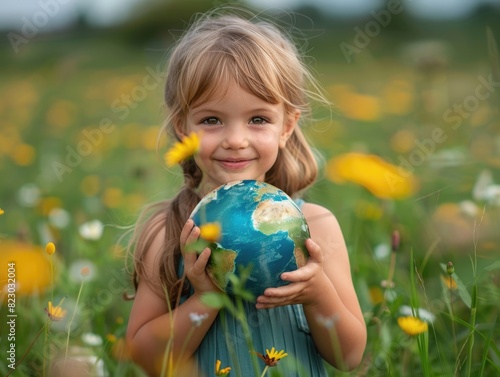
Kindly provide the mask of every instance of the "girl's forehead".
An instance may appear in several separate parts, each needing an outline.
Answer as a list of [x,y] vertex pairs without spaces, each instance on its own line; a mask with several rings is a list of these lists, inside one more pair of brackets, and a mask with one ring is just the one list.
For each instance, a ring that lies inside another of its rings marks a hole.
[[229,80],[223,80],[217,83],[211,83],[199,97],[193,103],[191,107],[194,108],[201,106],[208,103],[216,104],[224,101],[229,96],[237,96],[240,94],[248,94],[254,96],[263,101],[274,104],[279,103],[279,101],[269,101],[269,99],[263,97],[262,93],[255,90],[251,90],[248,86],[241,82],[239,82],[235,79],[231,79]]

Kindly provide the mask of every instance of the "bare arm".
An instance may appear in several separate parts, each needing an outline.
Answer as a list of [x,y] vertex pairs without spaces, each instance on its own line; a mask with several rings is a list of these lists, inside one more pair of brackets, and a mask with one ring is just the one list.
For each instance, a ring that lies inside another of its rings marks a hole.
[[[200,298],[203,293],[217,290],[206,274],[205,267],[210,255],[210,249],[206,248],[197,258],[196,253],[184,253],[185,272],[194,289],[194,294],[170,312],[168,306],[166,297],[159,296],[147,281],[140,281],[136,294],[130,316],[127,331],[127,340],[133,359],[147,371],[151,376],[159,375],[163,357],[168,346],[175,361],[191,357],[197,349],[217,315],[219,310],[208,307],[201,302]],[[164,234],[162,230],[155,238],[150,249],[147,253],[145,263],[146,275],[157,279],[158,271],[157,265],[159,258],[160,247],[164,241]],[[199,228],[195,227],[190,219],[183,229],[181,236],[181,246],[197,239],[199,235]],[[189,317],[189,313],[206,314],[207,318],[198,326],[194,326]]]
[[[350,370],[358,366],[361,361],[366,344],[366,327],[354,287],[353,287],[347,250],[338,222],[330,212],[321,206],[306,203],[303,207],[303,212],[309,224],[311,233],[311,239],[305,242],[310,254],[309,262],[303,267],[295,271],[283,274],[281,278],[293,283],[284,287],[267,289],[264,296],[258,298],[258,308],[265,308],[280,305],[295,304],[299,303],[303,305],[304,310],[314,342],[323,358],[331,364],[340,369]],[[332,325],[330,330],[322,319],[330,320]]]

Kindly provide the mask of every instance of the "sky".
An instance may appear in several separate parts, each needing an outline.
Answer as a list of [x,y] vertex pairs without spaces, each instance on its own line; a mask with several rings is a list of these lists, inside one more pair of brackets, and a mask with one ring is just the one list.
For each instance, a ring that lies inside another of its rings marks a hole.
[[[126,19],[134,5],[145,0],[0,0],[0,28],[10,30],[20,29],[29,21],[47,29],[60,27],[73,21],[82,9],[88,15],[91,22],[96,25],[107,25],[119,22]],[[500,0],[390,0],[394,2],[399,1],[404,9],[419,17],[430,19],[449,19],[466,17],[476,4],[487,3],[500,5]],[[326,12],[342,16],[353,16],[369,14],[373,10],[383,6],[384,0],[249,0],[250,3],[263,8],[286,8],[290,9],[299,4],[313,4],[318,6]]]

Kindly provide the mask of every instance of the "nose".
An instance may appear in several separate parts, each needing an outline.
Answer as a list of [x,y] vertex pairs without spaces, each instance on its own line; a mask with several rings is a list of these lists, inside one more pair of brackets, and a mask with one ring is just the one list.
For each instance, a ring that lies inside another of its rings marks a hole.
[[241,125],[231,124],[232,125],[227,125],[225,131],[224,135],[224,139],[221,146],[225,149],[243,149],[249,147],[248,133],[245,125]]

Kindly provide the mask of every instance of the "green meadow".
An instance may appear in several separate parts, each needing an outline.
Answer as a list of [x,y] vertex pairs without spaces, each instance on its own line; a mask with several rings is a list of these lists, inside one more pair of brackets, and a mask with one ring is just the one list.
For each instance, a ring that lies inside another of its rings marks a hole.
[[[497,319],[500,295],[500,30],[491,15],[479,13],[459,22],[439,23],[411,20],[402,13],[386,26],[375,26],[373,16],[353,22],[286,16],[303,32],[294,34],[332,107],[316,106],[302,125],[318,156],[321,173],[316,183],[303,196],[332,210],[341,225],[350,254],[352,274],[368,327],[368,342],[362,365],[351,374],[330,370],[332,376],[500,376],[500,332]],[[140,370],[130,360],[124,339],[133,288],[129,258],[122,236],[133,226],[142,207],[150,203],[172,197],[183,182],[179,167],[167,168],[162,157],[174,141],[159,131],[166,113],[162,100],[164,76],[169,47],[183,24],[146,29],[143,18],[116,29],[94,30],[84,27],[35,37],[18,46],[17,54],[5,34],[0,45],[0,254],[0,355],[0,374],[15,376],[54,376],[61,363],[85,360],[79,366],[85,376],[141,376]],[[47,243],[53,242],[57,250],[51,255],[45,251]],[[279,365],[268,374],[279,375]]]

